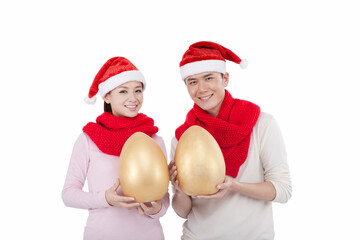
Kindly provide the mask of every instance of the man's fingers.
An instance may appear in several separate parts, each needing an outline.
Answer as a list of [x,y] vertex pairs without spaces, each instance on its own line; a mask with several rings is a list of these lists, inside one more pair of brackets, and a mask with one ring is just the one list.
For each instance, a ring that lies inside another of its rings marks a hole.
[[177,173],[177,171],[175,171],[171,174],[170,178],[172,182],[176,179]]
[[170,161],[170,162],[168,166],[169,170],[171,170],[173,168],[174,164],[174,160]]

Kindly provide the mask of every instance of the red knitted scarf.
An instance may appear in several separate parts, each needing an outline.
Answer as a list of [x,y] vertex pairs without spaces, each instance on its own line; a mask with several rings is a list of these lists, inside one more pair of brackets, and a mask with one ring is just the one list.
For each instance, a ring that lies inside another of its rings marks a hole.
[[240,167],[245,161],[247,157],[250,140],[251,132],[258,119],[260,112],[260,108],[256,105],[247,101],[233,98],[229,92],[225,89],[225,97],[217,117],[212,116],[195,104],[193,108],[188,113],[184,124],[177,128],[175,132],[175,136],[179,140],[184,131],[193,125],[198,125],[206,129],[215,138],[221,149],[225,160],[226,170],[226,174],[235,178],[237,175]]
[[146,134],[151,137],[154,134],[158,132],[158,127],[154,126],[154,120],[144,114],[140,113],[134,118],[119,117],[115,116],[108,112],[105,112],[96,118],[96,123],[90,122],[83,127],[83,132],[86,133],[102,152],[106,153],[111,155],[120,156],[121,151],[123,146],[126,141],[133,133],[138,132],[142,132]]

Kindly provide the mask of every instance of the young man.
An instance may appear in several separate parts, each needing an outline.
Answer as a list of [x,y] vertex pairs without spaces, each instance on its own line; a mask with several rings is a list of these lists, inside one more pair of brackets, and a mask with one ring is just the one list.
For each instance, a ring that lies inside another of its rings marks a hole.
[[[274,229],[272,211],[272,202],[286,203],[290,198],[292,191],[291,182],[284,143],[278,125],[271,115],[261,112],[258,106],[250,102],[233,98],[226,88],[229,81],[229,75],[226,71],[225,59],[234,62],[245,68],[247,63],[230,50],[218,44],[211,42],[198,42],[191,45],[184,55],[180,64],[180,72],[194,105],[187,115],[185,123],[176,129],[175,136],[172,141],[171,157],[172,161],[169,165],[171,182],[175,190],[171,205],[180,217],[187,219],[183,226],[183,234],[182,239],[238,239],[250,240],[261,239],[274,239]],[[184,131],[192,125],[199,125],[211,133],[218,143],[224,156],[226,168],[226,177],[224,183],[217,185],[219,191],[212,195],[191,197],[185,194],[179,187],[176,167],[173,160],[177,143]]]

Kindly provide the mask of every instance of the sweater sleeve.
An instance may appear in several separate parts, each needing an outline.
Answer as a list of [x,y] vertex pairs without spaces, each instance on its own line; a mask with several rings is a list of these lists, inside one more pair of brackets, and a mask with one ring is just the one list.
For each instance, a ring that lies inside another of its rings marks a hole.
[[170,156],[170,160],[174,160],[175,153],[178,142],[178,141],[175,136],[174,136],[171,141],[171,145]]
[[[161,209],[158,213],[153,215],[149,215],[149,217],[156,219],[158,219],[165,215],[170,204],[169,193],[167,192],[163,198],[161,200],[162,204],[162,208]],[[153,138],[155,140],[162,150],[164,154],[166,159],[167,159],[167,154],[165,144],[162,137],[158,136],[159,135],[154,135]]]
[[82,191],[86,180],[88,170],[89,162],[89,144],[86,136],[83,132],[78,138],[74,145],[66,177],[64,186],[62,192],[62,197],[63,201],[66,206],[71,207],[83,209],[90,209],[110,207],[105,198],[105,191],[97,192],[88,192]]
[[169,193],[167,192],[163,198],[161,200],[162,206],[161,210],[157,213],[153,215],[150,215],[148,216],[154,219],[158,219],[165,215],[170,204]]
[[264,122],[259,129],[260,133],[260,157],[263,165],[264,171],[264,180],[270,182],[274,185],[276,192],[276,196],[273,202],[285,203],[291,198],[292,192],[292,186],[290,174],[288,165],[287,160],[287,156],[285,146],[281,132],[276,121],[271,115],[266,114],[262,116],[263,118]]

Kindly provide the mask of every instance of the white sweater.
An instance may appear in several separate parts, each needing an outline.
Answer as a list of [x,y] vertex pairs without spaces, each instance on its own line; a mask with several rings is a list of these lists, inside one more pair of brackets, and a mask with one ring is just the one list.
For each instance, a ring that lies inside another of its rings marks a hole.
[[[183,226],[183,234],[182,239],[221,240],[263,240],[274,239],[274,229],[272,207],[272,202],[258,200],[233,192],[228,192],[221,200],[196,199],[192,199],[192,208]],[[257,122],[252,131],[248,155],[246,160],[239,170],[236,180],[240,182],[257,183],[267,181],[272,183],[276,190],[276,198],[272,201],[283,203],[287,202],[291,198],[292,189],[284,142],[279,128],[274,118],[270,115],[265,113],[261,113]],[[174,154],[178,142],[175,137],[172,139],[171,152],[171,159],[174,159]]]

